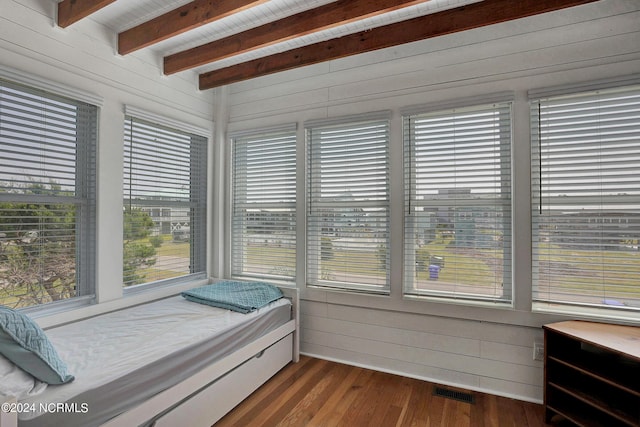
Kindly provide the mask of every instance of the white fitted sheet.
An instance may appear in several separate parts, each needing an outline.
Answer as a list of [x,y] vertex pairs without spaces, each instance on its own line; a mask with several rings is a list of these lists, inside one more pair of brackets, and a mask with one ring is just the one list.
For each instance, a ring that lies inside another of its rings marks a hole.
[[76,403],[80,411],[85,403],[88,410],[85,414],[24,412],[19,415],[19,426],[83,426],[98,425],[146,400],[161,391],[196,373],[206,366],[283,324],[291,319],[291,302],[283,298],[249,314],[243,314],[192,302],[179,296],[129,308],[47,330],[47,335],[75,378],[73,382],[62,385],[50,385],[38,396],[22,399],[21,403],[35,403],[36,409],[43,403]]

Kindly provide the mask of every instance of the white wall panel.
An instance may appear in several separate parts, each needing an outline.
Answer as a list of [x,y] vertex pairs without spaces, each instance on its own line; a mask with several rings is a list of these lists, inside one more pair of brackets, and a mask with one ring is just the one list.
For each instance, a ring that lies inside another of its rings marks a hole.
[[[336,348],[330,345],[325,347],[321,341],[318,343],[301,343],[308,354],[327,359],[362,367],[369,368],[420,379],[433,378],[438,378],[440,383],[452,385],[461,384],[465,384],[469,388],[477,390],[479,388],[480,380],[477,376],[454,370],[449,370],[380,356],[373,354],[367,354],[357,351],[352,351]],[[326,337],[331,345],[330,336],[326,336]],[[303,328],[303,337],[306,331]]]
[[456,354],[463,354],[480,357],[481,349],[481,342],[476,339],[463,338],[442,333],[428,333],[402,328],[397,328],[378,326],[373,327],[369,324],[344,321],[328,318],[309,316],[305,314],[303,320],[305,329],[362,338],[368,340],[385,342],[402,346],[408,346],[423,349],[429,349]]
[[[392,328],[305,315],[303,317],[302,348],[304,352],[327,358],[336,358],[336,352],[349,352],[352,356],[358,354],[355,359],[346,359],[347,363],[359,364],[376,368],[380,358],[389,359],[385,369],[439,382],[452,383],[454,377],[450,372],[465,374],[462,378],[473,381],[453,384],[480,389],[481,384],[492,384],[485,379],[499,380],[503,383],[512,383],[513,388],[520,390],[526,389],[535,394],[530,396],[526,393],[519,396],[535,400],[542,396],[534,395],[542,390],[542,362],[532,360],[532,347],[514,345],[485,340],[482,336],[493,337],[492,330],[487,335],[480,327],[475,331],[477,339],[461,338],[460,326],[465,320],[452,319],[451,328],[441,325],[437,334],[421,332],[407,328]],[[536,330],[519,328],[519,334],[532,344]],[[494,393],[512,396],[503,389],[488,389]],[[427,316],[421,316],[423,323],[430,324],[433,319]],[[399,365],[412,366],[410,371],[399,371]],[[504,331],[511,328],[506,325],[497,325]],[[399,313],[398,318],[406,315]]]
[[242,104],[232,106],[230,111],[234,121],[242,120],[244,117],[252,119],[271,116],[289,112],[298,108],[310,109],[316,106],[322,107],[326,105],[329,100],[329,92],[325,87],[310,91],[302,91],[295,93],[279,94],[273,93],[266,96],[262,99],[257,98]]
[[[171,77],[162,76],[159,66],[161,58],[154,58],[144,51],[124,57],[115,54],[115,35],[109,30],[90,20],[83,20],[65,29],[54,26],[54,2],[45,2],[52,4],[50,15],[43,15],[38,0],[26,0],[20,3],[11,0],[3,2],[0,17],[0,48],[35,61],[40,65],[23,71],[37,74],[72,85],[81,86],[85,85],[102,95],[125,98],[124,102],[135,103],[156,104],[156,109],[165,109],[172,114],[188,115],[194,120],[206,120],[206,125],[210,126],[213,99],[211,93],[198,91],[194,74]],[[3,65],[10,65],[11,57],[3,55]]]

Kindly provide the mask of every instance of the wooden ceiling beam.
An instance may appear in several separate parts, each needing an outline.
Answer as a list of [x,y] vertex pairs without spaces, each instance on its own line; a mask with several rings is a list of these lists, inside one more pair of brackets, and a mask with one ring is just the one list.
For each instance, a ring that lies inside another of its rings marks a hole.
[[428,1],[429,0],[339,0],[334,2],[275,21],[249,30],[168,56],[164,58],[164,73],[168,75],[233,56],[316,32],[332,28],[346,24]]
[[112,3],[117,0],[64,0],[59,2],[57,8],[57,25],[61,27],[65,28],[81,19],[86,17],[98,10]]
[[118,53],[124,55],[174,36],[178,35],[190,30],[264,3],[269,0],[196,0],[118,34]]
[[593,2],[598,0],[485,0],[477,3],[427,15],[318,43],[201,74],[199,78],[199,89],[204,90],[278,72],[357,54],[472,29]]

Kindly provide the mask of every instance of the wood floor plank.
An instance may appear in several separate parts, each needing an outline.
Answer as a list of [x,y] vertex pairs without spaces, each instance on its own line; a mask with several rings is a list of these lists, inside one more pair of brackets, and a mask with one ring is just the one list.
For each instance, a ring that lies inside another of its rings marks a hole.
[[403,387],[397,398],[393,403],[401,409],[396,421],[393,425],[397,427],[402,426],[408,410],[409,402],[412,392],[411,379],[404,377],[401,380],[401,382]]
[[429,388],[430,392],[429,399],[427,404],[423,406],[423,410],[425,414],[427,421],[430,426],[438,426],[442,425],[444,417],[446,399],[433,395],[433,387],[434,387],[431,383]]
[[386,381],[386,390],[383,391],[387,397],[385,400],[385,404],[379,406],[374,414],[374,419],[382,419],[382,425],[389,426],[395,426],[400,425],[402,419],[410,396],[410,387],[409,382],[404,379],[398,382],[395,376],[389,376],[390,380]]
[[327,401],[336,391],[348,373],[349,369],[347,366],[341,365],[329,371],[303,398],[283,419],[279,424],[287,426],[290,425],[309,425],[313,418]]
[[429,419],[429,412],[430,400],[432,396],[432,384],[425,382],[413,385],[411,396],[409,400],[405,418],[404,425],[411,426],[423,426],[428,425]]
[[475,404],[470,405],[470,419],[474,421],[474,426],[479,427],[491,427],[497,425],[497,420],[495,417],[495,399],[492,399],[492,396],[484,394],[475,394]]
[[345,425],[345,416],[351,412],[353,403],[358,397],[367,382],[372,377],[373,371],[358,368],[360,374],[356,377],[354,382],[345,394],[343,399],[339,402],[333,415],[324,425],[328,426],[337,425]]
[[358,377],[359,382],[355,384],[349,392],[351,404],[347,407],[343,403],[341,406],[342,419],[338,420],[339,425],[347,425],[355,427],[365,426],[367,422],[371,419],[370,412],[372,408],[371,404],[377,399],[377,394],[371,390],[374,388],[375,383],[378,379],[378,372],[367,372],[366,382],[364,376]]
[[[295,369],[297,364],[290,364],[277,375],[272,378],[264,385],[250,396],[251,400],[247,399],[217,423],[215,427],[259,425],[257,421],[266,418],[271,412],[280,408],[283,402],[287,401],[289,394],[294,392],[307,382],[306,378],[311,377],[324,365],[322,360],[310,358],[305,358],[298,363],[304,363],[299,369]],[[264,389],[269,389],[269,393]]]
[[301,375],[309,370],[311,365],[318,363],[318,359],[308,358],[304,358],[298,363],[294,364],[290,364],[276,376],[275,376],[252,394],[252,399],[253,403],[251,405],[241,404],[216,424],[216,426],[235,426],[237,422],[249,412],[255,409],[257,402],[264,402],[265,405],[270,405],[279,387],[284,383],[288,384],[287,387],[299,379]]
[[524,406],[527,419],[527,424],[530,426],[545,425],[544,415],[544,411],[540,409],[540,405],[530,404]]
[[264,422],[255,425],[260,426],[271,426],[280,424],[285,417],[290,414],[293,410],[313,389],[328,373],[333,367],[327,362],[322,360],[320,369],[314,372],[312,376],[301,377],[301,380],[297,382],[291,387],[282,393],[279,398],[279,405],[272,405],[270,411],[266,411],[263,415]]
[[[345,414],[337,412],[337,408],[340,402],[345,402],[347,392],[351,389],[357,378],[362,372],[362,370],[357,368],[347,367],[348,373],[343,377],[343,381],[334,389],[334,392],[322,406],[310,421],[310,425],[331,425],[332,418],[338,420]],[[355,399],[355,394],[352,395]]]
[[392,427],[546,427],[542,405],[449,387],[442,388],[473,394],[473,404],[433,394],[435,385],[429,382],[313,358],[302,356],[299,363],[288,365],[217,423],[216,427],[240,426],[245,427],[367,427],[371,426]]

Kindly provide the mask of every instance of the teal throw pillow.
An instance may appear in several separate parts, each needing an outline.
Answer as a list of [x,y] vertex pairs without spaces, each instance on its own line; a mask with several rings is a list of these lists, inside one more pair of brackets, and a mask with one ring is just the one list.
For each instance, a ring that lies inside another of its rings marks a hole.
[[36,378],[48,384],[63,384],[71,381],[75,378],[68,372],[66,364],[61,359],[44,332],[32,319],[20,312],[4,306],[0,306],[0,353],[16,365]]

